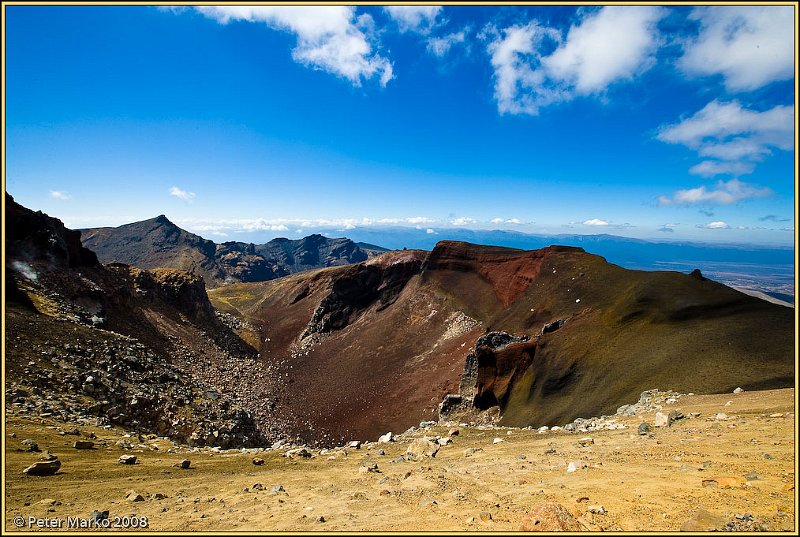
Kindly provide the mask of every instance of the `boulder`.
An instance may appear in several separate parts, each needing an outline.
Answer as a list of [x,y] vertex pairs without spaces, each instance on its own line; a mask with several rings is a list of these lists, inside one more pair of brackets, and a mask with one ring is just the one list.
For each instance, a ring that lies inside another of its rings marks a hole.
[[359,468],[359,473],[380,473],[377,463],[373,462],[367,462]]
[[44,476],[53,475],[60,469],[61,463],[58,459],[50,461],[42,461],[36,462],[23,470],[24,474],[32,476]]
[[191,464],[191,460],[185,459],[178,463],[178,467],[182,469],[189,469]]
[[426,437],[425,437],[414,440],[409,446],[406,453],[409,458],[416,459],[426,457],[435,457],[435,456],[439,449],[439,445]]
[[252,464],[258,466],[259,466],[263,465],[265,461],[262,458],[256,457],[252,459]]
[[542,328],[541,333],[543,335],[557,330],[564,325],[566,321],[562,319],[558,320],[544,324]]
[[137,460],[137,456],[135,455],[123,455],[119,457],[118,461],[120,464],[124,464],[131,465],[136,464]]
[[394,435],[390,432],[387,432],[387,433],[379,437],[378,442],[381,443],[386,443],[393,442],[395,438],[394,439]]
[[668,415],[664,414],[660,412],[655,413],[654,427],[665,427],[669,426],[669,420]]
[[74,442],[73,447],[76,449],[84,450],[89,449],[94,449],[94,442],[90,441],[78,441]]
[[668,415],[668,425],[670,426],[675,422],[681,420],[685,418],[685,416],[682,412],[678,411],[671,411]]
[[524,518],[519,531],[544,532],[562,531],[575,532],[585,531],[588,529],[574,517],[563,505],[553,502],[548,502],[534,506],[531,510]]
[[312,453],[308,449],[303,447],[304,448],[299,448],[286,451],[284,455],[285,457],[294,459],[295,458],[312,458]]
[[641,435],[646,435],[651,432],[651,428],[649,424],[645,422],[642,422],[638,427],[638,434]]
[[126,499],[131,502],[137,502],[144,501],[144,497],[139,493],[134,490],[130,490],[126,495]]
[[31,439],[26,439],[21,442],[24,451],[31,452],[39,452],[40,450],[38,446],[37,442]]

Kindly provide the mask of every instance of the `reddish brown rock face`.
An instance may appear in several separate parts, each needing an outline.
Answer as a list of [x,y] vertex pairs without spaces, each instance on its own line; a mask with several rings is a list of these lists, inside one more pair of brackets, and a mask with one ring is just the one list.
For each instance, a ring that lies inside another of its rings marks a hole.
[[544,261],[554,251],[580,251],[576,248],[554,246],[532,251],[528,251],[505,248],[484,246],[452,241],[441,241],[430,254],[427,264],[428,270],[450,270],[460,272],[473,272],[489,283],[502,306],[507,307],[526,291],[539,275]]
[[537,340],[514,342],[496,350],[487,345],[481,345],[477,347],[475,352],[478,362],[478,371],[476,387],[475,404],[479,409],[486,409],[496,405],[504,406],[510,389],[517,375],[526,371],[532,364],[536,350]]

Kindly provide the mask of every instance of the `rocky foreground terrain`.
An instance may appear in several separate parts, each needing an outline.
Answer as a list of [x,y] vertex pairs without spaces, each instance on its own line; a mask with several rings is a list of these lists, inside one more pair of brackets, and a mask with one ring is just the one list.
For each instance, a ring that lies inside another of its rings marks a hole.
[[[86,520],[107,510],[110,522],[145,521],[150,531],[240,530],[257,531],[325,531],[329,530],[418,531],[614,530],[631,531],[796,531],[795,390],[783,389],[711,395],[683,395],[672,392],[645,392],[638,403],[620,408],[619,414],[574,422],[570,427],[544,430],[427,422],[401,433],[325,449],[279,444],[262,449],[191,448],[154,435],[143,436],[114,426],[98,427],[88,421],[64,422],[10,408],[5,429],[6,483],[6,531],[28,530],[29,517],[62,522],[65,531],[68,516]],[[22,472],[36,461],[55,457],[61,463],[56,475],[34,476]]]

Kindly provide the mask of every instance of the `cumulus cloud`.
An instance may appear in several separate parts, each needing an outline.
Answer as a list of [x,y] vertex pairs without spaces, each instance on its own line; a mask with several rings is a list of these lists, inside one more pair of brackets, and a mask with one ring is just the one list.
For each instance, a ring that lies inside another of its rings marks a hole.
[[442,10],[442,6],[387,6],[383,9],[389,14],[392,19],[396,21],[401,32],[410,31],[425,35],[429,34],[436,23],[436,19]]
[[707,189],[705,185],[696,188],[679,190],[674,193],[672,197],[659,196],[659,205],[685,205],[701,203],[728,205],[749,199],[769,196],[773,193],[770,189],[756,187],[735,178],[728,181],[718,181],[715,189]]
[[594,226],[608,226],[610,222],[600,219],[596,218],[592,218],[594,219],[587,220],[583,222],[583,225]]
[[435,56],[441,58],[445,56],[452,48],[455,45],[464,43],[466,39],[466,30],[452,33],[438,37],[432,37],[427,40],[427,50]]
[[744,158],[758,160],[770,153],[772,148],[791,151],[794,140],[794,106],[778,105],[762,112],[746,109],[737,100],[726,103],[714,100],[692,116],[676,124],[663,126],[659,130],[657,137],[660,141],[684,145],[698,152],[701,156],[714,157],[723,160],[738,160]]
[[684,54],[677,64],[686,74],[702,76],[722,74],[726,88],[730,91],[748,91],[757,89],[775,81],[792,79],[794,71],[794,15],[792,6],[708,6],[695,8],[689,17],[699,22],[700,30],[697,37],[684,44]]
[[363,79],[367,80],[376,76],[383,87],[393,78],[392,64],[375,51],[366,32],[373,25],[372,18],[366,14],[355,17],[355,6],[197,6],[196,10],[221,24],[227,24],[232,21],[245,21],[265,24],[271,28],[293,33],[297,38],[297,44],[292,53],[293,58],[301,64],[341,76],[358,87]]
[[51,190],[49,193],[50,197],[63,201],[70,200],[72,197],[68,192],[64,191],[60,191]]
[[739,162],[728,162],[712,161],[706,160],[690,168],[688,173],[705,177],[713,177],[719,175],[730,175],[736,177],[754,172],[755,165],[751,163]]
[[715,160],[704,160],[690,168],[689,173],[706,177],[726,175],[736,178],[754,171],[756,162],[761,161],[775,150],[790,151],[794,146],[794,106],[777,105],[768,110],[758,111],[745,108],[737,101],[725,102],[714,100],[693,115],[675,124],[661,126],[656,137],[663,142],[683,145],[695,151],[699,156]]
[[730,225],[723,221],[715,221],[710,223],[702,224],[697,224],[696,227],[706,229],[730,229]]
[[[495,78],[495,96],[500,113],[537,115],[541,107],[573,99],[577,96],[601,94],[613,83],[634,78],[652,66],[659,39],[656,24],[667,12],[658,6],[606,6],[584,15],[581,21],[570,28],[565,39],[559,30],[542,26],[535,21],[506,28],[501,31],[489,27],[484,36],[495,35],[488,47]],[[554,48],[548,56],[543,51]]]
[[431,228],[427,228],[426,231],[427,234],[436,234],[435,230]]
[[169,195],[173,196],[187,203],[191,203],[197,195],[195,193],[183,190],[176,186],[172,186],[169,191]]
[[450,220],[450,224],[456,226],[463,226],[477,223],[476,219],[468,217],[458,217]]
[[507,219],[501,218],[495,218],[491,220],[490,219],[490,223],[495,224],[508,224],[519,225],[523,223],[517,218],[511,218]]

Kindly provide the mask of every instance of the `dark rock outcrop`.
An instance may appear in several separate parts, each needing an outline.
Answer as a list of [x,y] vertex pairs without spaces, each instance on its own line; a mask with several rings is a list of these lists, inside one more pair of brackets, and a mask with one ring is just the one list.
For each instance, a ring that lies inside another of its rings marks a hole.
[[71,268],[96,266],[99,262],[94,252],[84,247],[81,242],[81,232],[66,228],[61,221],[50,217],[40,211],[34,212],[26,209],[14,201],[12,196],[6,193],[5,200],[6,263],[13,259],[19,263],[41,262],[52,268]]

